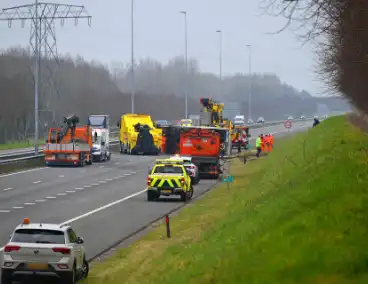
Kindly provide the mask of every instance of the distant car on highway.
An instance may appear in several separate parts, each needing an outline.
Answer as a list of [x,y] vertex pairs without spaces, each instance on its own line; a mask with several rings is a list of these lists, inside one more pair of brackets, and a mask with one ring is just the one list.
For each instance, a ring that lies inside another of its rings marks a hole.
[[288,119],[289,120],[293,120],[294,119],[293,116],[289,116]]
[[259,117],[257,120],[257,123],[264,123],[265,121],[263,117]]
[[162,128],[164,126],[168,126],[169,124],[167,120],[157,120],[155,123],[157,128]]
[[319,116],[317,115],[314,116],[315,119],[319,119]]
[[301,119],[306,119],[306,116],[305,115],[301,115],[300,118]]
[[84,245],[84,240],[76,235],[75,231],[68,225],[62,226],[54,224],[48,224],[30,223],[29,219],[25,218],[22,224],[18,225],[11,236],[10,240],[4,247],[3,255],[0,260],[1,270],[1,284],[10,284],[15,280],[21,278],[25,279],[28,284],[33,277],[37,277],[43,276],[48,278],[52,277],[66,284],[73,284],[82,279],[87,278],[89,271],[89,265],[86,259]]
[[248,119],[247,122],[247,124],[254,124],[254,120],[252,119]]

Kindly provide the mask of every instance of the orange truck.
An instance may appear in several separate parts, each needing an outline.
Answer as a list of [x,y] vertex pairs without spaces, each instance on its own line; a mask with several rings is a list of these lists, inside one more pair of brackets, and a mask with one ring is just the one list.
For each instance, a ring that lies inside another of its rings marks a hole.
[[192,162],[197,165],[200,177],[212,177],[216,179],[218,178],[221,172],[220,167],[220,133],[216,131],[215,127],[200,127],[196,128],[183,128],[180,135],[180,156],[192,156]]
[[60,128],[50,128],[43,152],[45,155],[45,164],[49,166],[68,165],[80,166],[82,167],[88,164],[92,164],[92,147],[93,143],[91,126],[87,125],[83,126],[77,126],[79,119],[77,116],[73,115],[64,118],[64,127]]

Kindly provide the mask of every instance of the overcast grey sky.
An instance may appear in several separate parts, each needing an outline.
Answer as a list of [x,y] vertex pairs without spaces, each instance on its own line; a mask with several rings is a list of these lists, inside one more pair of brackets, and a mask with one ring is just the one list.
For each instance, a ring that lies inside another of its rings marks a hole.
[[[267,72],[276,73],[284,81],[299,89],[306,89],[313,95],[317,95],[322,92],[322,85],[314,74],[315,58],[312,46],[308,45],[302,47],[289,30],[280,34],[270,35],[266,33],[274,32],[283,26],[285,19],[262,15],[259,6],[259,0],[135,0],[135,53],[137,58],[150,57],[165,62],[175,56],[183,54],[184,50],[184,18],[178,11],[183,10],[187,11],[188,19],[188,37],[189,43],[188,52],[190,56],[198,59],[202,70],[218,73],[219,68],[218,57],[219,51],[218,36],[215,31],[219,29],[223,30],[223,74],[229,74],[239,72],[248,72],[248,55],[246,45],[252,44],[252,65],[253,71],[258,73]],[[113,61],[122,61],[129,64],[130,58],[130,0],[62,0],[58,3],[84,5],[92,17],[92,26],[88,28],[87,21],[80,21],[76,28],[73,20],[66,21],[63,28],[57,21],[57,31],[58,49],[60,53],[80,54],[88,60],[94,59],[109,64]],[[20,22],[14,22],[9,30],[7,22],[1,22],[0,27],[1,38],[0,49],[15,45],[27,45],[29,41],[29,21],[23,29]],[[32,1],[20,0],[1,0],[0,8],[32,3]]]

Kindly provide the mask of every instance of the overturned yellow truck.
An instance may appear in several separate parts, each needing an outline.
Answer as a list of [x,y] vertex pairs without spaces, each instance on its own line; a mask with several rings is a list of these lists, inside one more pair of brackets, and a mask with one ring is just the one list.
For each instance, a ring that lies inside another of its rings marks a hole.
[[122,154],[139,155],[157,155],[161,152],[162,142],[162,130],[155,127],[150,115],[144,114],[123,114],[121,118],[117,125],[120,129],[120,151]]

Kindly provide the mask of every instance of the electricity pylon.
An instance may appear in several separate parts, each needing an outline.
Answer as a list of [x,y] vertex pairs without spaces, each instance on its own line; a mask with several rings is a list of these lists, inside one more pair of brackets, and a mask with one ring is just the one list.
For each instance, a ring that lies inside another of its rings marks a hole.
[[[89,27],[91,24],[91,16],[89,16],[84,6],[71,5],[51,3],[40,2],[36,0],[35,3],[6,8],[0,13],[0,21],[8,21],[8,26],[11,27],[13,21],[20,21],[23,28],[26,21],[31,20],[30,52],[34,63],[33,77],[34,81],[34,113],[35,143],[35,154],[38,154],[39,127],[39,101],[40,89],[43,89],[43,97],[46,104],[46,109],[40,111],[51,111],[55,118],[55,113],[49,109],[51,100],[53,98],[52,94],[58,95],[56,75],[59,63],[58,59],[55,28],[55,20],[59,19],[62,27],[66,19],[74,19],[76,26],[79,19],[87,19]],[[41,76],[41,59],[43,62],[45,71],[42,75],[46,75],[46,79]]]

